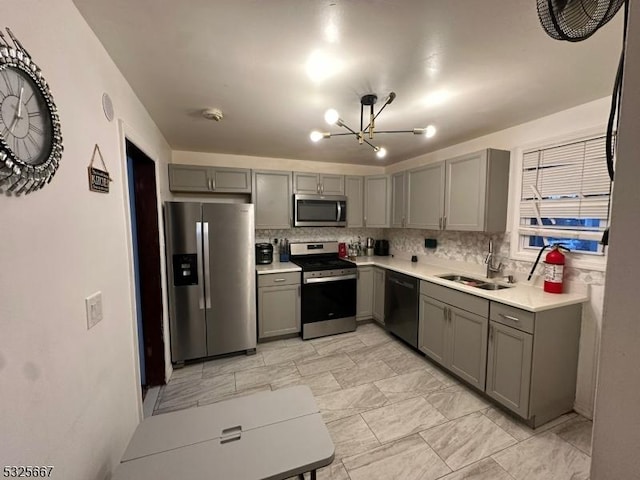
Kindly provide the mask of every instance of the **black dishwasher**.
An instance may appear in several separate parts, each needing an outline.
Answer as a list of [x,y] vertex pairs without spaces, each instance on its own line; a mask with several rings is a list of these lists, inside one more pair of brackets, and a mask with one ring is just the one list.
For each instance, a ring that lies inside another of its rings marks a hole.
[[386,329],[412,346],[417,348],[419,313],[419,281],[417,278],[387,270],[386,274],[385,293],[385,325]]

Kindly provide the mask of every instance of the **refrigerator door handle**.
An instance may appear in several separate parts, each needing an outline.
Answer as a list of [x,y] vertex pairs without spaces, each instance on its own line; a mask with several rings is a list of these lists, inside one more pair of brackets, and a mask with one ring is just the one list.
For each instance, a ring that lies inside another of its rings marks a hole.
[[210,288],[211,290],[210,260],[209,228],[209,222],[203,222],[204,263],[205,284],[206,304],[206,308],[209,309],[211,308],[211,295]]
[[[198,272],[203,272],[203,261],[202,257],[203,253],[202,225],[202,222],[196,222],[196,233],[197,255],[196,253],[197,260],[197,264]],[[201,310],[204,309],[204,293],[203,288],[204,286],[202,281],[200,287],[199,303],[199,307]]]

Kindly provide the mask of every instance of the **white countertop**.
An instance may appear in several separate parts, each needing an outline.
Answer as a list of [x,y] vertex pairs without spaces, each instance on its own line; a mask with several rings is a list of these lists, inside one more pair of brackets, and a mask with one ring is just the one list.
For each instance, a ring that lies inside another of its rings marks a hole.
[[281,262],[275,258],[271,264],[256,265],[256,271],[258,275],[265,274],[272,274],[292,272],[299,272],[303,269],[297,265],[291,262]]
[[533,312],[538,312],[564,306],[582,303],[588,301],[588,295],[581,293],[572,293],[554,294],[544,292],[542,288],[522,282],[514,284],[512,287],[494,291],[481,289],[440,278],[437,276],[451,273],[464,275],[479,279],[483,279],[481,275],[473,274],[441,265],[433,265],[422,261],[415,263],[405,260],[394,258],[390,257],[358,257],[355,263],[359,266],[378,266],[405,274],[424,280],[483,298],[512,306]]

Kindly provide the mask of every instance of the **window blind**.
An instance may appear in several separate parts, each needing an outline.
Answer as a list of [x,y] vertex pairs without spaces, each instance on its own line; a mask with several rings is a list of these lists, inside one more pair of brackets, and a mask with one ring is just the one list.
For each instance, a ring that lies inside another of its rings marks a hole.
[[522,187],[520,205],[520,234],[548,237],[574,238],[588,240],[600,240],[608,222],[611,185],[606,166],[606,141],[605,136],[550,148],[530,151],[523,154]]

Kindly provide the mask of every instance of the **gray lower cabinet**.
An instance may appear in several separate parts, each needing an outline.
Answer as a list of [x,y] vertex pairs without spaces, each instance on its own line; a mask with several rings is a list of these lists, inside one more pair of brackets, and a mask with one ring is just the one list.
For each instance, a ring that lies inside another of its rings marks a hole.
[[253,171],[253,184],[252,201],[255,205],[255,229],[286,229],[291,228],[292,206],[292,173],[285,171]]
[[385,290],[385,274],[386,270],[378,267],[373,267],[373,293],[372,316],[374,320],[383,325],[384,325]]
[[533,335],[491,320],[490,325],[486,393],[497,401],[522,417],[528,416],[532,345],[533,345]]
[[383,175],[365,176],[365,191],[364,196],[365,200],[364,213],[364,226],[370,228],[390,227],[390,221],[391,197],[389,176]]
[[357,297],[356,320],[371,319],[373,312],[373,297],[374,267],[368,266],[364,266],[357,269]]
[[485,386],[489,301],[428,282],[422,281],[419,314],[419,335],[418,346],[420,350],[433,360],[445,367],[476,388],[483,390]]
[[300,332],[301,326],[301,310],[300,303],[301,275],[297,272],[277,274],[279,273],[258,275],[258,340],[262,339]]
[[573,305],[535,313],[491,301],[490,310],[490,326],[488,350],[486,393],[491,397],[526,420],[529,425],[534,428],[572,410],[575,398],[579,341],[581,322],[581,305]]
[[169,190],[176,192],[211,193],[252,193],[251,169],[240,169],[217,167],[212,167],[191,165],[169,164],[168,168],[169,178]]
[[354,228],[359,228],[364,226],[364,178],[361,176],[347,176],[345,179],[345,194],[347,197],[347,227]]

